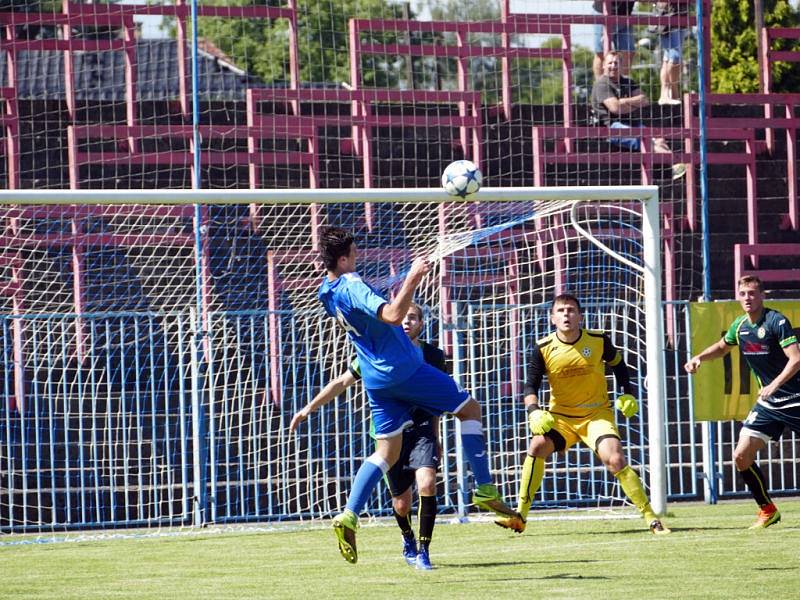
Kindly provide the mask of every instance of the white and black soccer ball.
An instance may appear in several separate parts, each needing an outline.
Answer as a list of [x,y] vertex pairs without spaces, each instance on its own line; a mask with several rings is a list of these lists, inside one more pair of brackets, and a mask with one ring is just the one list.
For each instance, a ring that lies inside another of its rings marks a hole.
[[458,160],[449,164],[444,171],[442,175],[442,186],[449,195],[456,196],[463,198],[478,191],[482,183],[482,174],[479,168],[472,162],[468,160]]

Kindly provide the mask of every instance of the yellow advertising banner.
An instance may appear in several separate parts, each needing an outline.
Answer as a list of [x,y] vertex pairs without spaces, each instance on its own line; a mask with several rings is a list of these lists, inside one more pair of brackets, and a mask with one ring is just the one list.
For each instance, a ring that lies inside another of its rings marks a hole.
[[[755,402],[759,387],[746,362],[742,360],[738,348],[734,348],[726,357],[702,363],[692,380],[694,396],[694,415],[696,420],[706,421],[723,420],[743,420]],[[691,352],[694,356],[721,338],[736,317],[743,314],[740,304],[735,301],[723,302],[695,303],[690,304],[691,334]],[[766,306],[777,310],[787,317],[796,329],[800,323],[800,302],[792,301],[767,301]]]

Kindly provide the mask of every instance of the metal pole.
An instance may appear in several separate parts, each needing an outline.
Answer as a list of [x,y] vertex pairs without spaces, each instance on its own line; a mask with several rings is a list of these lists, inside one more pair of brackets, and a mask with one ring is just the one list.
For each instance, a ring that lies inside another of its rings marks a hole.
[[[201,204],[197,203],[194,207],[195,259],[196,293],[196,309],[193,345],[192,394],[195,502],[193,522],[196,527],[206,523],[208,498],[206,481],[207,461],[205,408],[203,400],[205,396],[204,376],[206,371],[203,350],[205,335],[203,260],[203,213]],[[191,0],[191,24],[192,28],[191,45],[192,115],[193,135],[193,189],[198,190],[202,187],[199,119],[198,29],[197,0]]]
[[666,376],[664,350],[663,321],[663,305],[661,299],[661,249],[659,222],[660,216],[659,197],[657,192],[644,203],[642,227],[643,239],[644,297],[647,328],[646,334],[647,388],[649,461],[650,477],[650,500],[654,512],[659,515],[665,515],[667,496],[665,423]]
[[763,0],[754,0],[754,8],[755,12],[754,17],[754,22],[757,50],[757,57],[759,69],[759,93],[765,93],[764,66],[763,44],[762,35],[762,30],[764,26],[763,4]]
[[[701,235],[703,276],[703,301],[711,301],[710,234],[708,198],[708,180],[706,150],[706,108],[705,104],[706,84],[706,58],[704,16],[705,0],[696,0],[698,52],[698,92],[700,164]],[[707,503],[716,505],[718,493],[717,484],[716,431],[711,422],[706,422],[703,427],[704,496]]]
[[[466,522],[468,518],[467,513],[467,508],[469,504],[467,465],[462,444],[460,419],[455,418],[455,436],[457,479],[457,516],[460,522]],[[451,307],[453,334],[453,379],[458,383],[463,385],[461,369],[461,354],[463,339],[463,333],[458,331],[459,317],[459,310],[457,302],[452,302]]]

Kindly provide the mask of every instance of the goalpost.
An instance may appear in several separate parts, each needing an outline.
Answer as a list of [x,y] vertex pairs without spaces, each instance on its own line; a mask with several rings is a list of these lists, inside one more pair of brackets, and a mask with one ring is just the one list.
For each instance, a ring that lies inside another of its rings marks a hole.
[[[658,191],[656,187],[485,188],[465,201],[455,201],[439,189],[0,191],[0,209],[11,225],[1,243],[6,303],[1,319],[4,400],[0,412],[0,531],[48,531],[92,527],[148,527],[323,517],[341,508],[354,471],[371,447],[365,398],[359,385],[311,418],[297,435],[288,435],[288,421],[325,383],[346,369],[353,352],[332,319],[325,319],[315,297],[323,272],[315,254],[317,228],[333,223],[354,230],[360,251],[359,273],[385,294],[391,294],[416,256],[432,257],[436,266],[417,291],[428,317],[425,335],[446,349],[454,375],[482,404],[493,473],[508,500],[515,498],[521,460],[529,438],[521,400],[527,351],[549,331],[548,302],[557,292],[574,292],[585,305],[585,327],[607,330],[632,369],[642,407],[639,416],[620,423],[629,462],[644,476],[655,511],[665,511],[664,372]],[[587,449],[574,449],[551,460],[535,506],[616,506],[624,496]],[[451,419],[443,420],[442,507],[463,513],[467,478]],[[385,490],[372,497],[369,510],[377,515],[388,508]]]

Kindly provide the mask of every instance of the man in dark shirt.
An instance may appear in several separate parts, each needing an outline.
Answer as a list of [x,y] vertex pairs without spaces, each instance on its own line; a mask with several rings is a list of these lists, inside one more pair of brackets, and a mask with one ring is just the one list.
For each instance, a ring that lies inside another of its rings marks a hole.
[[735,320],[721,339],[690,359],[684,366],[687,373],[695,373],[702,362],[726,356],[736,345],[761,386],[755,406],[744,421],[734,453],[734,462],[760,509],[757,519],[750,529],[765,528],[780,521],[781,515],[769,495],[767,483],[755,459],[758,452],[767,447],[768,441],[780,439],[785,426],[800,434],[800,347],[795,333],[789,320],[779,312],[764,306],[763,282],[757,276],[749,275],[741,278],[738,283],[738,298],[745,313]]
[[[620,53],[610,52],[603,58],[603,75],[594,82],[591,95],[591,105],[594,113],[600,124],[615,129],[627,129],[641,127],[641,109],[650,105],[649,99],[634,81],[620,74]],[[641,140],[635,137],[614,137],[608,141],[634,151],[639,151],[641,147]],[[664,138],[658,138],[653,141],[653,149],[654,153],[671,154],[672,152]],[[686,165],[679,163],[672,165],[672,178],[677,179],[685,175]]]

